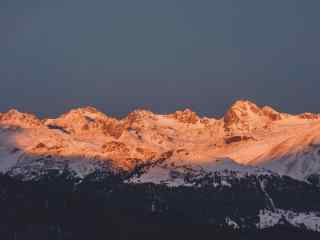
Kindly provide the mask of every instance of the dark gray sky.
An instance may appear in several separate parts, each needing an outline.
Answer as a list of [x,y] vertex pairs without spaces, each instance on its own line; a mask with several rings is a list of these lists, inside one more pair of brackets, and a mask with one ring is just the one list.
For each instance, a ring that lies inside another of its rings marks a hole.
[[0,0],[0,113],[12,107],[42,115],[57,114],[75,106],[92,105],[103,111],[115,115],[122,115],[139,107],[150,109],[156,112],[168,112],[183,108],[189,107],[203,115],[221,115],[232,102],[239,98],[251,99],[261,105],[268,104],[292,113],[308,111],[320,112],[320,26],[320,0],[270,0],[266,1],[248,0],[126,0],[27,0]]

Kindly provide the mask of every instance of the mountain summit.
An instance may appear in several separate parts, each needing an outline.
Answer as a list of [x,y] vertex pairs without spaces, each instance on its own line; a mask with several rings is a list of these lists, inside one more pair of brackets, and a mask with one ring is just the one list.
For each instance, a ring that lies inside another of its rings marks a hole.
[[224,117],[225,128],[228,133],[229,131],[231,135],[246,135],[251,133],[251,132],[264,127],[267,127],[270,122],[279,120],[284,119],[286,115],[278,112],[272,108],[268,106],[262,108],[258,107],[255,103],[245,100],[241,100],[235,102],[229,109],[225,114]]

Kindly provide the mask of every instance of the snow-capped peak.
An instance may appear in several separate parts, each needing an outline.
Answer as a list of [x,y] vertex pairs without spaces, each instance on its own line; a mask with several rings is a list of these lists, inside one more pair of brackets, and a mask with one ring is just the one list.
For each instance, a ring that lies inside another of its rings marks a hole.
[[119,120],[109,117],[103,113],[92,107],[85,107],[83,108],[74,109],[66,113],[55,119],[48,119],[44,121],[45,125],[51,128],[63,130],[63,131],[75,134],[105,134],[119,137],[120,133],[116,133],[115,127],[117,129],[119,124]]
[[269,106],[264,106],[266,107],[261,108],[254,103],[247,100],[239,100],[234,103],[225,114],[223,118],[224,123],[224,127],[226,131],[229,136],[250,136],[253,131],[260,129],[266,128],[270,125],[272,121],[280,120],[285,118],[289,115],[278,112]]
[[88,106],[89,107],[84,107],[70,110],[69,112],[65,113],[58,118],[59,119],[63,119],[72,121],[80,118],[89,118],[93,120],[99,118],[99,119],[103,119],[108,118],[105,114],[97,110],[96,108]]

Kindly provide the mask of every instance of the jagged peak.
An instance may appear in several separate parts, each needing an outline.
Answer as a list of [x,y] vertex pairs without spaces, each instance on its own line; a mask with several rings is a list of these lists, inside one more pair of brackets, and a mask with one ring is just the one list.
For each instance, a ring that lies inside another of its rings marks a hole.
[[85,106],[87,107],[83,107],[72,109],[69,111],[61,115],[59,118],[71,118],[84,117],[89,116],[87,117],[92,117],[97,118],[95,117],[103,118],[107,118],[108,116],[102,112],[97,110],[95,107],[89,106]]
[[78,134],[98,134],[109,135],[118,138],[122,135],[123,129],[121,121],[117,119],[110,117],[99,111],[93,107],[83,107],[79,108],[73,109],[63,114],[59,117],[54,119],[45,119],[44,124],[48,127],[54,129],[59,129],[66,133]]
[[94,107],[92,106],[84,106],[86,107],[81,107],[76,109],[76,110],[84,112],[95,113],[102,113]]
[[20,112],[20,111],[14,108],[11,109],[6,112],[2,114],[8,116],[15,116],[19,115],[28,114],[26,113]]
[[231,106],[227,111],[224,116],[224,121],[226,124],[230,124],[241,121],[242,120],[249,119],[254,117],[263,115],[262,110],[254,103],[250,101],[246,100],[239,100],[234,103]]
[[124,121],[132,123],[134,122],[138,122],[143,120],[144,119],[152,118],[156,115],[154,113],[148,110],[144,109],[137,109],[132,112],[131,112],[125,117]]
[[169,115],[169,117],[171,117],[179,121],[179,122],[193,124],[197,123],[200,119],[200,117],[196,114],[198,113],[193,112],[191,109],[187,108],[183,110],[179,110],[174,113]]
[[[238,139],[242,140],[248,139],[252,139],[251,133],[257,129],[263,129],[267,127],[272,121],[281,120],[285,116],[268,106],[261,108],[254,103],[250,101],[246,100],[237,101],[231,106],[223,117],[224,127],[228,137],[232,137],[226,140],[226,142],[233,141]],[[236,137],[236,139],[233,138]]]
[[228,111],[237,111],[235,110],[248,111],[259,112],[261,110],[254,102],[247,100],[236,100],[231,106]]
[[10,109],[8,112],[0,114],[0,122],[4,124],[20,126],[27,127],[41,126],[41,121],[34,115],[29,113],[25,113],[21,112],[16,109]]
[[[288,114],[279,112],[270,106],[268,106],[260,107],[253,102],[252,102],[248,100],[238,100],[230,107],[224,116],[225,123],[226,122],[232,122],[242,120],[249,120],[256,117],[261,118],[265,117],[270,120],[275,121],[283,119],[291,115]],[[308,116],[312,117],[311,115],[307,114],[306,115],[306,119]]]

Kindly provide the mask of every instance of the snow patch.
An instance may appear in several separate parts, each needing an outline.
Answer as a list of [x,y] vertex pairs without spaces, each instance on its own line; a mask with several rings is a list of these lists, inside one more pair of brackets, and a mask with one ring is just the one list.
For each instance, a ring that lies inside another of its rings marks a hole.
[[320,213],[312,212],[300,212],[300,213],[292,211],[287,210],[277,209],[275,211],[271,211],[265,209],[260,211],[259,216],[259,221],[257,225],[258,228],[262,229],[272,227],[280,224],[284,221],[290,224],[295,227],[304,227],[309,230],[320,232]]

